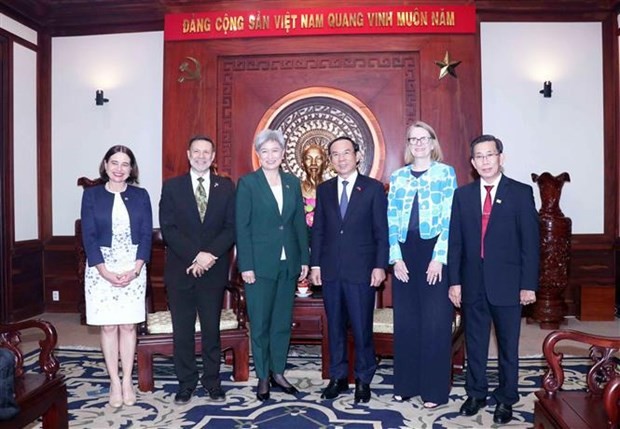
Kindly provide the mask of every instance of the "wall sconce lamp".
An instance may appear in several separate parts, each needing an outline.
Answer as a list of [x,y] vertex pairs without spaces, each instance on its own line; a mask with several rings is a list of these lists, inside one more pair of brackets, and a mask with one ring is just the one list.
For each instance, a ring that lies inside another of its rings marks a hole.
[[109,102],[109,100],[108,98],[104,98],[104,94],[103,90],[96,90],[96,95],[95,99],[96,103],[97,106],[101,106],[105,103]]
[[552,82],[550,81],[545,81],[543,84],[543,89],[539,91],[539,93],[544,95],[542,96],[545,98],[551,98],[552,96]]

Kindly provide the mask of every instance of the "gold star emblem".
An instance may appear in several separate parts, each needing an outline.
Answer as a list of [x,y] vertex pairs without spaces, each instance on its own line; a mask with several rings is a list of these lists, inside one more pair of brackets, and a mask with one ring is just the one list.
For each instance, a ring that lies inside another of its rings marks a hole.
[[435,63],[439,68],[440,66],[439,79],[441,79],[449,74],[456,78],[457,77],[455,69],[462,61],[457,61],[451,62],[450,60],[448,51],[446,51],[443,61],[435,61]]

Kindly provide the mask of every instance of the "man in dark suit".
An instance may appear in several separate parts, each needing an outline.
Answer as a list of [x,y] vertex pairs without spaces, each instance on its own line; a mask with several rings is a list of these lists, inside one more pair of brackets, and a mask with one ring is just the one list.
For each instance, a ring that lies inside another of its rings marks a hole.
[[168,180],[163,185],[159,216],[161,230],[166,246],[166,260],[164,277],[173,326],[174,361],[179,387],[174,399],[176,404],[188,403],[198,383],[199,376],[195,355],[194,344],[196,313],[200,321],[202,345],[203,373],[200,381],[212,401],[225,401],[225,394],[220,384],[219,373],[221,352],[220,345],[219,325],[224,291],[228,280],[229,266],[229,253],[234,241],[234,184],[230,179],[219,176],[209,170],[215,158],[215,143],[207,137],[198,136],[190,139],[187,155],[191,168],[189,173]]
[[355,373],[356,379],[355,402],[368,402],[370,398],[370,384],[376,368],[374,348],[372,336],[375,289],[385,280],[385,269],[388,264],[387,203],[383,183],[357,173],[357,165],[360,160],[359,145],[347,137],[338,137],[328,145],[328,155],[338,176],[319,185],[317,189],[317,200],[312,231],[311,256],[311,282],[316,285],[323,285],[323,295],[328,324],[330,363],[330,382],[322,394],[323,398],[332,399],[348,389],[347,330],[350,323],[355,345]]
[[471,142],[471,162],[481,178],[456,190],[453,201],[448,253],[449,297],[456,307],[463,306],[463,310],[467,355],[466,400],[460,410],[461,415],[474,416],[486,403],[488,386],[486,371],[491,322],[495,325],[499,362],[499,385],[493,393],[496,404],[493,421],[498,424],[507,424],[512,418],[512,405],[518,401],[518,351],[521,315],[521,306],[535,302],[538,285],[539,253],[539,224],[531,187],[502,175],[504,159],[502,141],[491,135],[482,135]]

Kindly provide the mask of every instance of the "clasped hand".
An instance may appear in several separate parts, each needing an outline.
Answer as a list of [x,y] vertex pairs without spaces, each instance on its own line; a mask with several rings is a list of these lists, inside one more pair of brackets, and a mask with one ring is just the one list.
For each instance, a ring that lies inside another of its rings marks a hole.
[[99,270],[102,277],[109,282],[112,286],[117,287],[125,287],[129,285],[136,277],[136,272],[133,270],[129,270],[124,272],[118,273],[107,270],[107,268],[103,267],[99,269]]
[[186,274],[190,274],[196,278],[200,277],[213,266],[216,262],[218,258],[209,252],[200,251],[190,266],[186,270]]

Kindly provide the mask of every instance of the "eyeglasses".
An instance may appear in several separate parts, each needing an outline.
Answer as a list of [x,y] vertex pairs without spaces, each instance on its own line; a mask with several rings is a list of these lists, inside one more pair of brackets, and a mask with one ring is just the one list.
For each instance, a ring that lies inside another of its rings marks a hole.
[[425,136],[418,138],[414,137],[410,137],[407,139],[409,144],[414,145],[427,145],[431,139],[431,137],[429,136]]
[[481,155],[483,154],[478,154],[473,157],[476,162],[491,161],[496,157],[500,155],[500,153],[488,153],[490,154]]

